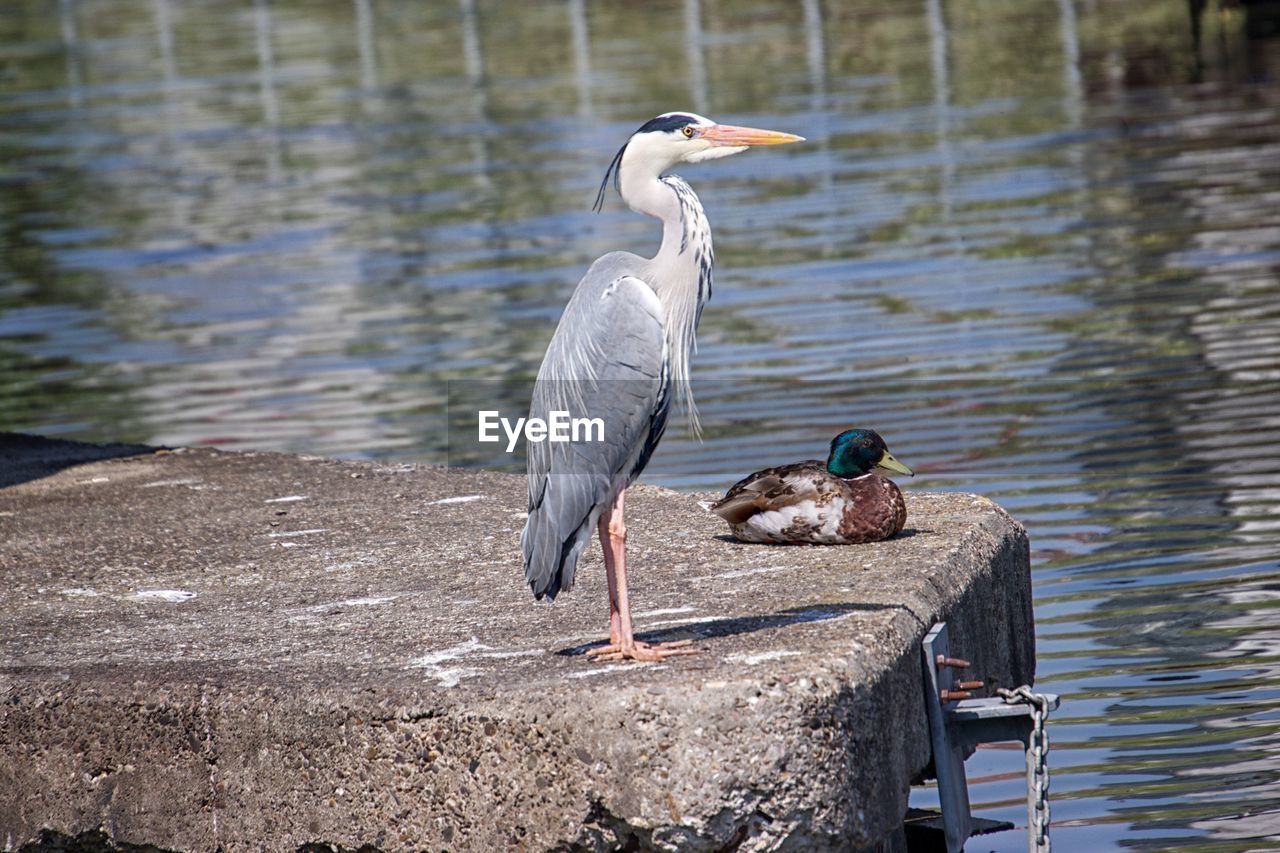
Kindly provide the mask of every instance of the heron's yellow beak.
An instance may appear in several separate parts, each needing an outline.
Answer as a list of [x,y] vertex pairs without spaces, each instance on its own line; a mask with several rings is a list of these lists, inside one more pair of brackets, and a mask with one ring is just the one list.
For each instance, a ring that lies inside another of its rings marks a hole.
[[877,464],[875,468],[910,476],[914,476],[913,471],[907,466],[897,460],[890,453],[886,452]]
[[737,147],[786,144],[804,141],[803,137],[789,133],[730,125],[716,124],[702,130],[700,136],[718,147]]

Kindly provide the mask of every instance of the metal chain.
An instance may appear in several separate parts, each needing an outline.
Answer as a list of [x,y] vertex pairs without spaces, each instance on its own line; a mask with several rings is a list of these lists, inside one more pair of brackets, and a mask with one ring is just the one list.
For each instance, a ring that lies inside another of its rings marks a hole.
[[1031,706],[1033,723],[1029,746],[1033,764],[1032,791],[1027,792],[1033,797],[1032,826],[1028,829],[1033,835],[1036,851],[1050,852],[1051,846],[1049,835],[1050,818],[1048,753],[1049,740],[1045,725],[1048,714],[1048,700],[1044,695],[1032,692],[1029,686],[1023,685],[1012,690],[1001,688],[996,691],[1008,704],[1026,704]]

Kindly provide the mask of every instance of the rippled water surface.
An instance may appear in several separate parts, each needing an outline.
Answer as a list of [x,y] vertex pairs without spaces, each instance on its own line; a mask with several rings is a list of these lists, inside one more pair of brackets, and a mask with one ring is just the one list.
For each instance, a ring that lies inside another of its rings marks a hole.
[[[0,0],[0,428],[87,439],[259,448],[420,461],[446,461],[444,414],[451,381],[531,378],[569,291],[592,258],[615,247],[651,253],[658,231],[612,198],[599,216],[588,208],[615,148],[643,119],[675,107],[806,135],[809,143],[686,169],[714,223],[719,271],[695,366],[705,440],[671,429],[645,476],[676,488],[720,488],[752,468],[817,455],[840,427],[874,426],[919,474],[909,488],[981,491],[1026,522],[1033,538],[1041,687],[1065,696],[1054,726],[1054,837],[1059,849],[1243,850],[1280,846],[1280,46],[1262,5],[1208,2],[1196,46],[1188,5],[1170,0],[679,2],[239,2]],[[979,812],[1022,822],[1020,755],[985,749],[969,762]],[[972,843],[970,849],[1022,850],[1023,837],[1011,832]]]

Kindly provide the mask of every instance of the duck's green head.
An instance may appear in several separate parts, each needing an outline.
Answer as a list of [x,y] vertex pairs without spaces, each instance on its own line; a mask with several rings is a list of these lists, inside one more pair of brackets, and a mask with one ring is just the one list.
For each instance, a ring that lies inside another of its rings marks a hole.
[[827,465],[828,472],[837,477],[848,479],[863,475],[876,469],[913,476],[911,469],[894,458],[879,434],[872,430],[864,429],[852,429],[841,433],[833,439]]

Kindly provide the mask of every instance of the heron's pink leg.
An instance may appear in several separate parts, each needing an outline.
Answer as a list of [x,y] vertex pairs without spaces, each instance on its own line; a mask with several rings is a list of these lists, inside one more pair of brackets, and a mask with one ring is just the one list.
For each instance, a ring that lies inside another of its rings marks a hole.
[[630,659],[649,662],[661,661],[669,656],[694,653],[694,649],[686,648],[692,641],[679,641],[661,644],[637,643],[634,638],[632,621],[629,606],[625,556],[626,529],[624,513],[625,509],[625,489],[618,494],[607,518],[602,514],[598,526],[605,562],[610,605],[610,645],[589,651],[588,655],[596,660],[605,661]]
[[618,604],[618,587],[616,570],[617,560],[611,541],[610,533],[612,516],[612,511],[608,514],[602,514],[598,523],[598,531],[604,555],[608,593],[610,616],[610,647],[621,647],[623,634],[621,614]]

